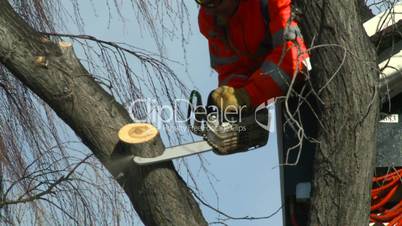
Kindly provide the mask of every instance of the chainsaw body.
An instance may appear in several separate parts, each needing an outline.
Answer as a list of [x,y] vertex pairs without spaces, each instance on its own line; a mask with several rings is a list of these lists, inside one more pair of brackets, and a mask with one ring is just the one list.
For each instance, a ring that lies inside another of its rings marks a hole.
[[[235,122],[222,122],[215,116],[207,117],[206,126],[206,139],[213,148],[216,153],[224,155],[247,151],[256,148],[263,146],[267,143],[269,134],[268,130],[266,129],[269,121],[268,116],[268,111],[259,113],[255,115],[251,115]],[[266,127],[262,128],[261,124],[266,125]],[[258,124],[256,120],[260,120]]]
[[[194,94],[195,90],[190,97],[189,118],[191,117],[191,112],[190,107],[195,110],[193,111],[195,120],[193,124],[189,126],[191,131],[195,134],[201,136],[212,146],[215,153],[222,155],[232,154],[234,153],[243,152],[266,145],[269,136],[269,132],[268,130],[270,121],[268,108],[264,108],[256,112],[245,114],[240,114],[240,116],[228,117],[217,111],[207,111],[209,103],[204,109],[199,93]],[[197,98],[196,102],[193,101],[193,97]],[[193,103],[198,104],[194,107]]]

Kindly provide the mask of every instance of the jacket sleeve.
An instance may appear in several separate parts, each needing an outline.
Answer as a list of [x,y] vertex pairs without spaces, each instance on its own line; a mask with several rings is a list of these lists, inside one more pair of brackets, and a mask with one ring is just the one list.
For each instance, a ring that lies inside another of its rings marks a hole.
[[301,71],[305,69],[310,69],[309,58],[301,33],[297,25],[296,21],[291,21],[291,0],[269,0],[268,5],[270,17],[269,27],[272,37],[273,50],[268,53],[259,69],[252,74],[244,87],[250,97],[253,106],[256,106],[271,98],[284,95],[288,90],[291,80],[295,76]]
[[208,41],[209,52],[210,56],[210,64],[213,69],[218,73],[219,86],[223,85],[227,85],[230,80],[230,86],[237,88],[245,85],[250,75],[242,72],[246,70],[242,66],[238,64],[240,58],[230,47],[229,49],[227,45],[222,39],[222,34],[217,32],[210,17],[206,16],[204,11],[201,9],[198,16],[199,28],[204,37],[206,37]]

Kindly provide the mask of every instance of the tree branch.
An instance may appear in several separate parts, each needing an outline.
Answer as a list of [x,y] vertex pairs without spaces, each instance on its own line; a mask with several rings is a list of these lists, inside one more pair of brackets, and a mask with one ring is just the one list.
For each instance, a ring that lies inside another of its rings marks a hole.
[[43,35],[35,31],[16,14],[7,0],[0,0],[0,7],[2,12],[0,16],[0,62],[10,70],[15,76],[48,104],[75,132],[114,176],[121,175],[117,181],[125,190],[140,217],[146,225],[173,225],[177,226],[200,225],[207,225],[196,202],[171,163],[165,163],[157,166],[145,167],[136,166],[132,161],[132,154],[143,156],[152,156],[160,154],[165,148],[159,136],[151,142],[138,147],[134,145],[130,146],[119,143],[117,136],[118,130],[124,125],[131,122],[128,112],[109,94],[98,85],[79,61],[70,46],[57,44],[45,41]]

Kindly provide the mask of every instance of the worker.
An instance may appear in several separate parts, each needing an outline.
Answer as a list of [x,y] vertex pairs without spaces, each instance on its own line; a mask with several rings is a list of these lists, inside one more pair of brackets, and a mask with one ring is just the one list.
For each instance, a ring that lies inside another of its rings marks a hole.
[[252,109],[272,98],[285,95],[288,91],[291,82],[294,77],[296,82],[301,80],[300,72],[310,69],[309,58],[297,21],[292,17],[291,0],[195,0],[200,5],[199,16],[199,27],[201,32],[208,40],[211,66],[218,74],[219,87],[212,92],[210,98],[220,110],[238,109],[242,107]]

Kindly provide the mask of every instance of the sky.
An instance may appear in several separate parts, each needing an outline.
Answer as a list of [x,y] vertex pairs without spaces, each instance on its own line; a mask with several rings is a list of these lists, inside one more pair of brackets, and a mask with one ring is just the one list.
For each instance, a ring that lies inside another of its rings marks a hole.
[[[209,152],[202,155],[204,164],[209,172],[209,178],[203,171],[198,157],[190,157],[185,160],[192,170],[203,198],[209,203],[224,212],[234,217],[259,217],[269,215],[277,210],[281,205],[278,159],[276,143],[276,134],[272,133],[266,146],[253,151],[229,156],[219,156]],[[189,88],[195,88],[200,91],[204,99],[217,85],[217,76],[211,69],[209,63],[209,57],[206,39],[199,32],[197,22],[198,10],[195,3],[189,5],[190,18],[192,27],[192,33],[186,46],[187,72],[185,67],[181,39],[172,40],[166,39],[167,47],[166,52],[168,58],[183,63],[181,64],[171,63],[170,65]],[[105,40],[128,43],[155,52],[157,51],[155,43],[145,31],[141,31],[129,6],[123,8],[122,12],[125,19],[124,24],[115,13],[109,22],[106,2],[98,0],[95,6],[88,0],[78,2],[85,25],[85,33]],[[269,219],[252,221],[246,220],[238,221],[234,220],[225,222],[231,226],[265,226],[269,225],[276,226],[282,225],[282,216],[280,212]],[[202,205],[200,205],[208,223],[217,221],[218,214]],[[71,20],[65,19],[71,33],[78,32],[73,28]],[[182,169],[183,163],[179,161],[175,161],[177,168]],[[180,170],[183,178],[189,178],[184,171]],[[71,8],[67,0],[65,7]],[[76,50],[79,57],[80,51]],[[95,7],[96,16],[93,8]]]

